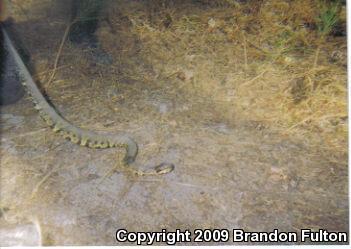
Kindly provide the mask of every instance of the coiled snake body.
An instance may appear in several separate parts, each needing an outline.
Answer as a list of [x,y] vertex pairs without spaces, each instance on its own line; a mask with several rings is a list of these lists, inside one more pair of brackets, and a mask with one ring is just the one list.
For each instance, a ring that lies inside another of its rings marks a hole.
[[[40,91],[38,87],[32,78],[27,68],[23,62],[8,36],[6,31],[2,29],[5,43],[7,48],[14,58],[19,69],[21,81],[34,104],[34,108],[38,110],[40,115],[48,125],[52,128],[54,132],[58,133],[72,142],[79,145],[91,148],[107,148],[120,147],[125,148],[126,152],[123,162],[127,166],[134,162],[138,152],[138,147],[136,142],[131,139],[127,134],[99,134],[95,132],[79,128],[73,125],[60,116],[53,107],[49,104]],[[128,167],[131,171],[138,175],[158,175],[168,173],[174,170],[174,165],[169,163],[161,163],[150,171],[143,171]]]

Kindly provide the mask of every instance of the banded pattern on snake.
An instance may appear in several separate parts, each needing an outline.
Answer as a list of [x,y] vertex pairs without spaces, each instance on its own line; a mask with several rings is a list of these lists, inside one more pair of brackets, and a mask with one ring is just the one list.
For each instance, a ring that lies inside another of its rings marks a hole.
[[[135,161],[135,159],[138,153],[138,147],[136,142],[126,134],[99,134],[95,132],[79,128],[70,123],[58,114],[57,112],[47,101],[32,78],[26,66],[23,62],[20,56],[16,50],[4,28],[2,29],[4,40],[8,50],[14,58],[18,67],[21,80],[21,82],[30,96],[36,110],[38,110],[41,117],[43,118],[47,125],[51,127],[54,132],[58,133],[72,142],[79,145],[91,148],[102,148],[100,149],[119,147],[124,148],[126,152],[123,162],[125,166],[128,166]],[[144,171],[128,167],[132,172],[138,175],[157,175],[169,173],[174,170],[174,165],[170,163],[161,163],[150,171]]]

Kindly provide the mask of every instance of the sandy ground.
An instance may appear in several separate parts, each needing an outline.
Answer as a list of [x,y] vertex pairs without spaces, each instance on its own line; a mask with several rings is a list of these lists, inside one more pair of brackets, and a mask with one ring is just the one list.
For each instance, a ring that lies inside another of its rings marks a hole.
[[[298,231],[303,228],[348,231],[348,184],[347,155],[320,147],[312,146],[274,132],[258,123],[238,119],[227,122],[211,99],[192,95],[171,80],[158,79],[150,72],[150,79],[147,84],[126,76],[121,82],[113,80],[121,69],[128,69],[127,66],[106,67],[87,63],[85,68],[75,69],[73,56],[85,53],[69,45],[63,55],[62,67],[58,72],[57,79],[47,91],[50,100],[64,117],[81,127],[112,132],[125,131],[133,135],[140,147],[140,153],[135,166],[145,169],[163,160],[175,163],[175,170],[168,175],[136,177],[117,166],[113,174],[108,174],[124,153],[113,149],[97,150],[77,146],[54,134],[40,118],[27,97],[12,106],[1,107],[1,224],[23,224],[34,221],[40,226],[43,245],[116,245],[115,231],[122,228],[132,231],[151,231],[205,228],[240,228],[250,231],[270,231],[277,229],[284,231]],[[24,32],[26,26],[19,26],[32,49],[32,57],[37,63],[38,73],[44,68],[42,61],[53,59],[62,32],[52,36],[46,43],[36,46],[40,39]],[[44,33],[49,27],[39,24],[31,28]],[[140,62],[142,68],[148,71],[148,66]]]

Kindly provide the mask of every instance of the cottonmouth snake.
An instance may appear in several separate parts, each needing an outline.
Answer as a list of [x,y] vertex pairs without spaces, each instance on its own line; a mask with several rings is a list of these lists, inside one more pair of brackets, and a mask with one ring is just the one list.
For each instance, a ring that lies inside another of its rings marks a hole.
[[[36,110],[37,110],[48,126],[50,126],[54,132],[58,133],[72,142],[79,145],[95,149],[99,148],[103,149],[108,148],[120,147],[125,149],[126,153],[123,162],[125,166],[130,166],[130,164],[134,162],[138,152],[138,147],[136,142],[126,134],[101,134],[80,128],[70,123],[58,114],[56,110],[51,106],[45,98],[32,78],[26,66],[23,62],[20,56],[13,45],[6,31],[2,27],[3,36],[7,49],[13,57],[18,67],[22,85],[23,85],[30,96]],[[132,167],[127,168],[137,175],[157,175],[169,173],[174,170],[174,165],[170,163],[161,163],[149,171],[144,171],[136,169]]]

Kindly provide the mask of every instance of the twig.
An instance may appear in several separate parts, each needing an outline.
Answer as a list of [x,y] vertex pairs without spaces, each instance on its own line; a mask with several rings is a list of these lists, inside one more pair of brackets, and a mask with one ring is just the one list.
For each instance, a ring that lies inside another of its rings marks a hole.
[[318,45],[316,52],[314,61],[313,65],[313,69],[315,69],[317,66],[318,61],[319,57],[320,49],[320,45]]
[[45,88],[47,89],[50,85],[56,73],[57,68],[60,56],[65,42],[69,33],[69,31],[71,27],[74,22],[75,21],[73,21],[69,23],[66,28],[62,39],[60,45],[59,49],[56,56],[52,73],[47,83]]
[[247,73],[248,69],[248,65],[247,50],[247,46],[245,34],[243,32],[244,47],[244,52],[245,66],[245,70]]
[[315,116],[317,115],[314,114],[310,115],[310,116],[295,124],[288,128],[286,131],[289,131],[295,128],[296,127],[301,125],[310,120]]
[[[46,74],[50,72],[52,72],[56,69],[50,69],[40,72],[36,73],[33,77],[38,77],[42,75]],[[62,65],[64,66],[57,67],[56,70],[68,67],[71,65]]]
[[245,82],[240,85],[239,84],[239,88],[240,88],[253,82],[265,74],[267,72],[266,70],[260,73],[260,74],[249,80]]
[[99,182],[98,185],[99,185],[107,178],[111,176],[116,172],[117,172],[118,168],[121,168],[121,166],[123,159],[121,158],[121,154],[119,153],[117,153],[117,162],[112,168],[107,171],[109,172],[105,173],[105,174]]
[[251,41],[246,38],[246,42],[252,46],[254,48],[266,55],[270,54],[271,52],[268,51],[256,45]]
[[46,127],[38,130],[33,131],[20,134],[9,137],[8,139],[18,138],[21,137],[30,136],[34,135],[38,133],[41,133],[49,128]]
[[55,165],[41,180],[33,189],[32,191],[31,198],[32,199],[34,198],[38,191],[38,190],[45,181],[56,171],[57,166]]

